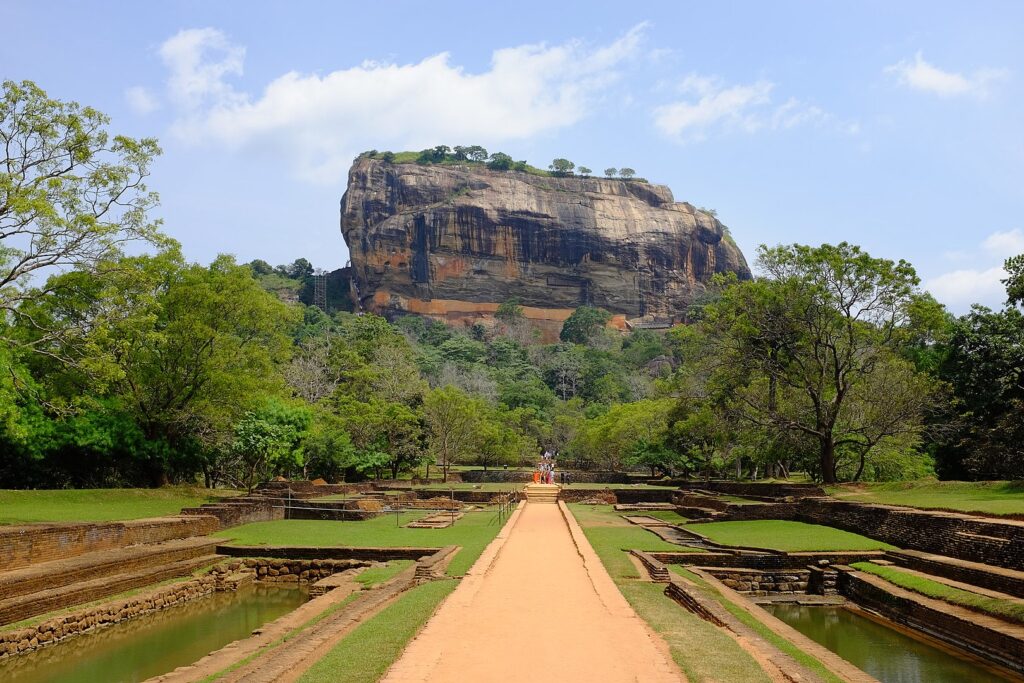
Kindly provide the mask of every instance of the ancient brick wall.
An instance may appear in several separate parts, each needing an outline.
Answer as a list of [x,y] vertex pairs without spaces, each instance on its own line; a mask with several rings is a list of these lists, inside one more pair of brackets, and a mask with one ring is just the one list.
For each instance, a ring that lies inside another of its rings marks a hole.
[[1024,523],[1010,520],[1004,522],[992,519],[971,517],[967,515],[839,501],[825,498],[803,499],[793,508],[791,519],[835,527],[874,538],[901,547],[1014,569],[1024,569]]
[[886,558],[901,566],[919,571],[1024,598],[1024,572],[955,560],[942,561],[928,554],[910,550],[900,550],[886,552]]
[[677,492],[671,488],[647,489],[617,489],[613,491],[619,504],[631,504],[655,502],[669,503],[673,502],[673,495]]
[[[474,470],[461,472],[462,482],[481,483],[524,483],[532,481],[533,472],[520,470]],[[633,479],[627,474],[622,472],[566,470],[571,483],[597,483],[620,484],[632,483]],[[556,475],[557,477],[562,470],[557,470]]]
[[693,489],[709,491],[730,495],[755,498],[764,497],[776,498],[791,497],[797,498],[813,496],[822,496],[826,494],[821,487],[813,484],[762,483],[752,482],[720,481],[710,481],[672,480],[670,485],[685,489]]
[[0,570],[8,570],[48,561],[73,557],[89,552],[209,534],[221,527],[216,518],[208,515],[197,515],[102,523],[46,524],[4,527],[0,527]]
[[212,503],[193,508],[185,508],[181,511],[181,515],[203,515],[216,517],[220,524],[220,528],[226,528],[256,522],[279,520],[285,518],[284,507],[285,501],[271,498],[250,497],[243,500],[230,500],[217,503]]

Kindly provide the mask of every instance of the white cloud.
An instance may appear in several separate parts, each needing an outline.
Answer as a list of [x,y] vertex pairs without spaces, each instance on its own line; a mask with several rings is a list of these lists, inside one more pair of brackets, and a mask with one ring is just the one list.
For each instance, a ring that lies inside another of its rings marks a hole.
[[912,61],[904,60],[884,68],[884,72],[895,75],[899,83],[912,89],[928,92],[944,97],[971,95],[982,97],[986,96],[990,85],[1008,77],[1009,73],[1007,69],[982,68],[968,75],[943,70],[925,60],[920,50]]
[[1008,275],[1001,266],[982,269],[961,269],[945,273],[925,281],[924,287],[934,295],[936,299],[957,311],[965,311],[972,303],[980,303],[995,307],[1005,296],[1005,288],[1001,281]]
[[973,250],[946,251],[945,257],[956,262],[975,261],[975,267],[962,267],[925,280],[924,286],[939,300],[959,312],[966,311],[972,303],[979,303],[991,307],[998,307],[1005,298],[1005,286],[1001,281],[1008,276],[1002,265],[1005,259],[1024,252],[1024,232],[1020,228],[991,233]]
[[494,144],[570,126],[585,117],[617,78],[619,65],[637,55],[646,24],[640,24],[607,46],[591,47],[575,41],[559,45],[530,45],[494,50],[489,70],[474,74],[453,63],[448,53],[440,53],[408,65],[369,61],[322,75],[289,72],[269,82],[257,97],[235,89],[226,78],[242,74],[244,50],[215,29],[190,29],[173,36],[159,50],[170,72],[168,87],[171,98],[181,110],[173,131],[183,139],[197,143],[211,140],[238,149],[262,149],[287,157],[300,177],[318,183],[338,183],[354,154],[366,148],[417,149],[437,144]]
[[1020,229],[1013,229],[1013,230],[1002,232],[997,232],[990,235],[983,241],[982,247],[995,255],[1005,259],[1020,254],[1024,253],[1024,232]]
[[678,91],[693,97],[656,107],[653,112],[656,127],[664,134],[681,142],[701,141],[715,130],[738,130],[750,133],[763,129],[782,130],[805,125],[818,125],[834,123],[841,132],[852,135],[859,132],[859,124],[851,122],[837,123],[833,116],[816,106],[807,104],[792,96],[780,105],[774,105],[771,95],[776,88],[775,83],[763,79],[750,84],[726,85],[719,78],[690,73],[678,85]]
[[136,113],[142,115],[148,114],[158,109],[160,105],[158,98],[146,88],[139,86],[135,86],[125,90],[124,96],[130,108]]
[[209,102],[225,105],[240,98],[224,80],[228,76],[240,76],[243,72],[245,48],[231,43],[224,33],[216,29],[208,28],[182,30],[161,45],[159,53],[165,65],[171,72],[168,87],[170,97],[180,106],[195,108]]

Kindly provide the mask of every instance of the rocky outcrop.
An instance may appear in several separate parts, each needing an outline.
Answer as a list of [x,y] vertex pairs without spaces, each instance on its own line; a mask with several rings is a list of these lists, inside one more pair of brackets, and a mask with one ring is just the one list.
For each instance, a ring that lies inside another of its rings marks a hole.
[[347,189],[341,203],[341,228],[351,254],[354,294],[363,309],[384,313],[411,312],[452,320],[486,316],[511,297],[519,300],[529,318],[559,325],[581,303],[611,310],[621,327],[628,319],[650,323],[680,321],[688,305],[716,273],[736,273],[743,279],[751,276],[744,257],[717,218],[686,203],[676,203],[669,188],[643,182],[574,177],[556,178],[517,172],[491,171],[482,166],[394,164],[360,157],[350,170]]

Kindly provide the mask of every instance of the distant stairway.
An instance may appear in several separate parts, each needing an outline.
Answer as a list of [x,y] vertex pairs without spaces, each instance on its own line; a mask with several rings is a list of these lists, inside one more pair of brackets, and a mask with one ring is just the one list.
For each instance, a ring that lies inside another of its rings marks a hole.
[[561,486],[553,484],[535,484],[531,483],[526,485],[524,489],[528,503],[542,503],[553,504],[557,503]]

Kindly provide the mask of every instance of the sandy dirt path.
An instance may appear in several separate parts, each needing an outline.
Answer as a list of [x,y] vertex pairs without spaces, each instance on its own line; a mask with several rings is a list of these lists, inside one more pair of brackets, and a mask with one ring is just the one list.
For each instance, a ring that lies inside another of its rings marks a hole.
[[436,682],[543,681],[605,683],[642,681],[652,683],[684,680],[672,662],[666,644],[633,612],[602,566],[573,519],[567,522],[558,504],[525,504],[492,563],[487,552],[442,606],[382,680],[388,683]]

